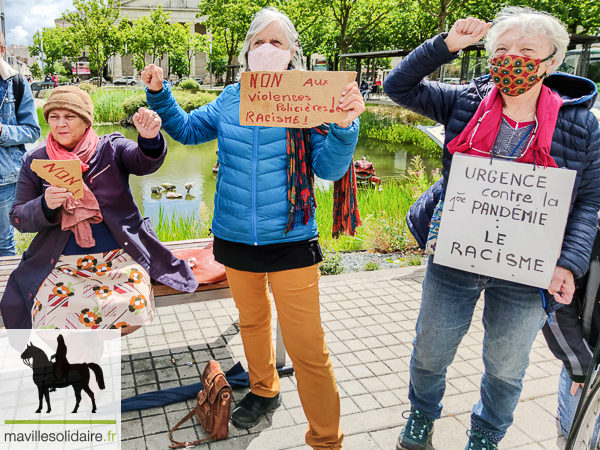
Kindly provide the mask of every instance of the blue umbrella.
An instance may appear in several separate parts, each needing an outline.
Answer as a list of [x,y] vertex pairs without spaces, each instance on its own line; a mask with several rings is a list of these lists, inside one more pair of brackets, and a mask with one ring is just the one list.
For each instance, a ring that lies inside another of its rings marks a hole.
[[[196,398],[197,394],[204,388],[201,382],[188,385],[162,390],[150,392],[123,399],[121,401],[121,412],[141,410],[163,406]],[[225,374],[226,378],[232,389],[240,388],[249,386],[249,376],[239,361],[230,369]],[[278,370],[280,375],[285,375],[293,373],[293,366],[287,366]]]

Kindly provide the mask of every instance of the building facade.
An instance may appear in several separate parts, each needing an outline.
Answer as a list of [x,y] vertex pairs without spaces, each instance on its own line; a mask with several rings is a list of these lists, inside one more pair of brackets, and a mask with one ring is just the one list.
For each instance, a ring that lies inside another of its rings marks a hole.
[[[134,20],[145,15],[150,15],[152,11],[156,9],[161,5],[164,11],[172,14],[168,22],[171,23],[192,24],[192,32],[202,34],[206,34],[206,27],[204,24],[205,19],[195,17],[198,13],[198,0],[122,0],[121,5],[121,17],[126,17],[131,20]],[[108,74],[110,77],[117,78],[124,76],[137,76],[137,72],[132,63],[132,55],[126,55],[124,56],[116,56],[109,61]],[[201,78],[208,74],[208,67],[207,54],[203,52],[192,57],[191,62],[191,76]],[[166,75],[168,72],[168,56],[165,54],[160,63]]]
[[20,73],[25,76],[31,75],[30,68],[36,61],[37,63],[37,58],[30,56],[28,46],[22,45],[10,45],[6,49],[7,62],[16,70]]

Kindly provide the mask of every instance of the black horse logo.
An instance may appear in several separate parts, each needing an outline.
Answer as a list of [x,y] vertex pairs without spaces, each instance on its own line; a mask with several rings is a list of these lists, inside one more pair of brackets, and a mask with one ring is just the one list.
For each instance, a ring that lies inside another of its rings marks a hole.
[[89,387],[90,376],[89,369],[94,372],[100,389],[105,389],[103,372],[100,366],[94,363],[70,364],[66,357],[67,349],[63,336],[59,335],[57,339],[58,343],[56,354],[50,358],[57,360],[54,364],[48,358],[44,351],[30,343],[21,355],[23,362],[33,369],[33,380],[38,389],[39,399],[39,406],[36,413],[40,413],[42,409],[43,397],[45,397],[47,405],[47,413],[52,412],[48,393],[54,391],[58,388],[73,387],[76,399],[76,404],[72,413],[77,413],[81,399],[81,390],[85,391],[92,401],[92,413],[96,413],[96,407],[94,393]]

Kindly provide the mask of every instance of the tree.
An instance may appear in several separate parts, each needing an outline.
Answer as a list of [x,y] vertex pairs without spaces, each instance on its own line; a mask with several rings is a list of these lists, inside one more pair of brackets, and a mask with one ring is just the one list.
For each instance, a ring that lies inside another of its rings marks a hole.
[[40,56],[42,59],[44,67],[44,73],[52,73],[56,71],[55,68],[56,63],[63,58],[63,29],[51,27],[44,27],[40,33],[39,29],[33,36],[33,44],[29,46],[29,51],[31,56]]
[[124,40],[119,26],[120,0],[73,0],[74,11],[65,11],[61,17],[68,22],[81,45],[86,47],[89,54],[90,68],[94,67],[98,80],[98,85],[101,86],[102,75],[109,59],[123,51]]
[[[227,58],[227,65],[232,65],[234,59],[239,53],[251,22],[256,12],[269,4],[268,0],[202,0],[198,6],[200,11],[197,17],[207,16],[206,25],[213,36],[218,37],[223,44]],[[233,71],[228,67],[225,84],[230,84]]]
[[310,56],[314,53],[318,53],[320,48],[325,40],[330,36],[332,25],[326,4],[318,0],[278,0],[272,5],[288,16],[294,25],[300,37],[300,45],[304,54],[307,58],[307,68],[310,69]]
[[[82,54],[84,47],[83,43],[79,35],[70,27],[62,29],[62,35],[63,43],[62,52],[63,58],[67,60],[72,67],[74,64],[77,73],[77,64]],[[69,75],[73,74],[71,72]]]
[[179,75],[189,75],[191,68],[191,61],[193,57],[199,53],[208,51],[209,47],[207,37],[193,31],[193,24],[189,23],[182,25],[178,23],[171,24],[171,49],[169,52],[169,60],[173,71]]
[[[332,0],[328,3],[332,17],[337,29],[338,38],[337,41],[337,48],[340,54],[348,53],[354,45],[374,31],[393,8],[398,8],[402,2],[395,0],[383,0],[379,1],[365,0]],[[345,70],[346,58],[342,58],[340,62],[341,70]]]
[[461,6],[455,13],[452,18],[452,22],[458,19],[471,15],[482,20],[490,21],[494,19],[498,11],[505,6],[527,6],[539,11],[545,11],[555,16],[565,24],[569,33],[573,33],[594,35],[600,32],[600,3],[596,0],[579,0],[576,2],[572,0],[554,0],[550,2],[546,0],[494,0],[483,3],[477,0],[469,0],[462,2]]
[[34,62],[34,63],[30,68],[31,73],[34,79],[39,79],[43,76],[42,71],[37,62]]
[[213,36],[212,45],[212,51],[207,55],[209,58],[209,69],[211,73],[215,75],[219,78],[223,78],[221,76],[227,72],[227,67],[226,67],[228,59],[226,48],[224,41],[218,36]]
[[157,9],[153,10],[149,16],[141,16],[134,21],[131,31],[131,38],[128,51],[133,54],[133,64],[138,71],[142,70],[146,64],[146,55],[149,55],[153,64],[160,58],[169,51],[171,44],[171,38],[172,32],[171,27],[167,21],[171,17],[171,12],[164,12],[160,4]]

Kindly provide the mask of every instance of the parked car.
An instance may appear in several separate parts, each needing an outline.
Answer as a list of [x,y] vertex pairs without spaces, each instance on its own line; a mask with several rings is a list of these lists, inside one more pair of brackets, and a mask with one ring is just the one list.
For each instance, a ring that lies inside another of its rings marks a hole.
[[113,80],[113,84],[116,85],[128,85],[132,86],[137,85],[137,81],[134,77],[130,76],[127,76]]
[[[84,81],[94,85],[97,85],[98,81],[98,77],[93,77],[88,80],[86,80]],[[102,86],[106,85],[107,83],[106,79],[102,78]]]
[[[183,81],[189,79],[191,79],[187,77],[177,80],[174,84],[174,85],[178,85]],[[200,85],[204,84],[202,78],[191,78],[192,79],[199,83]]]

